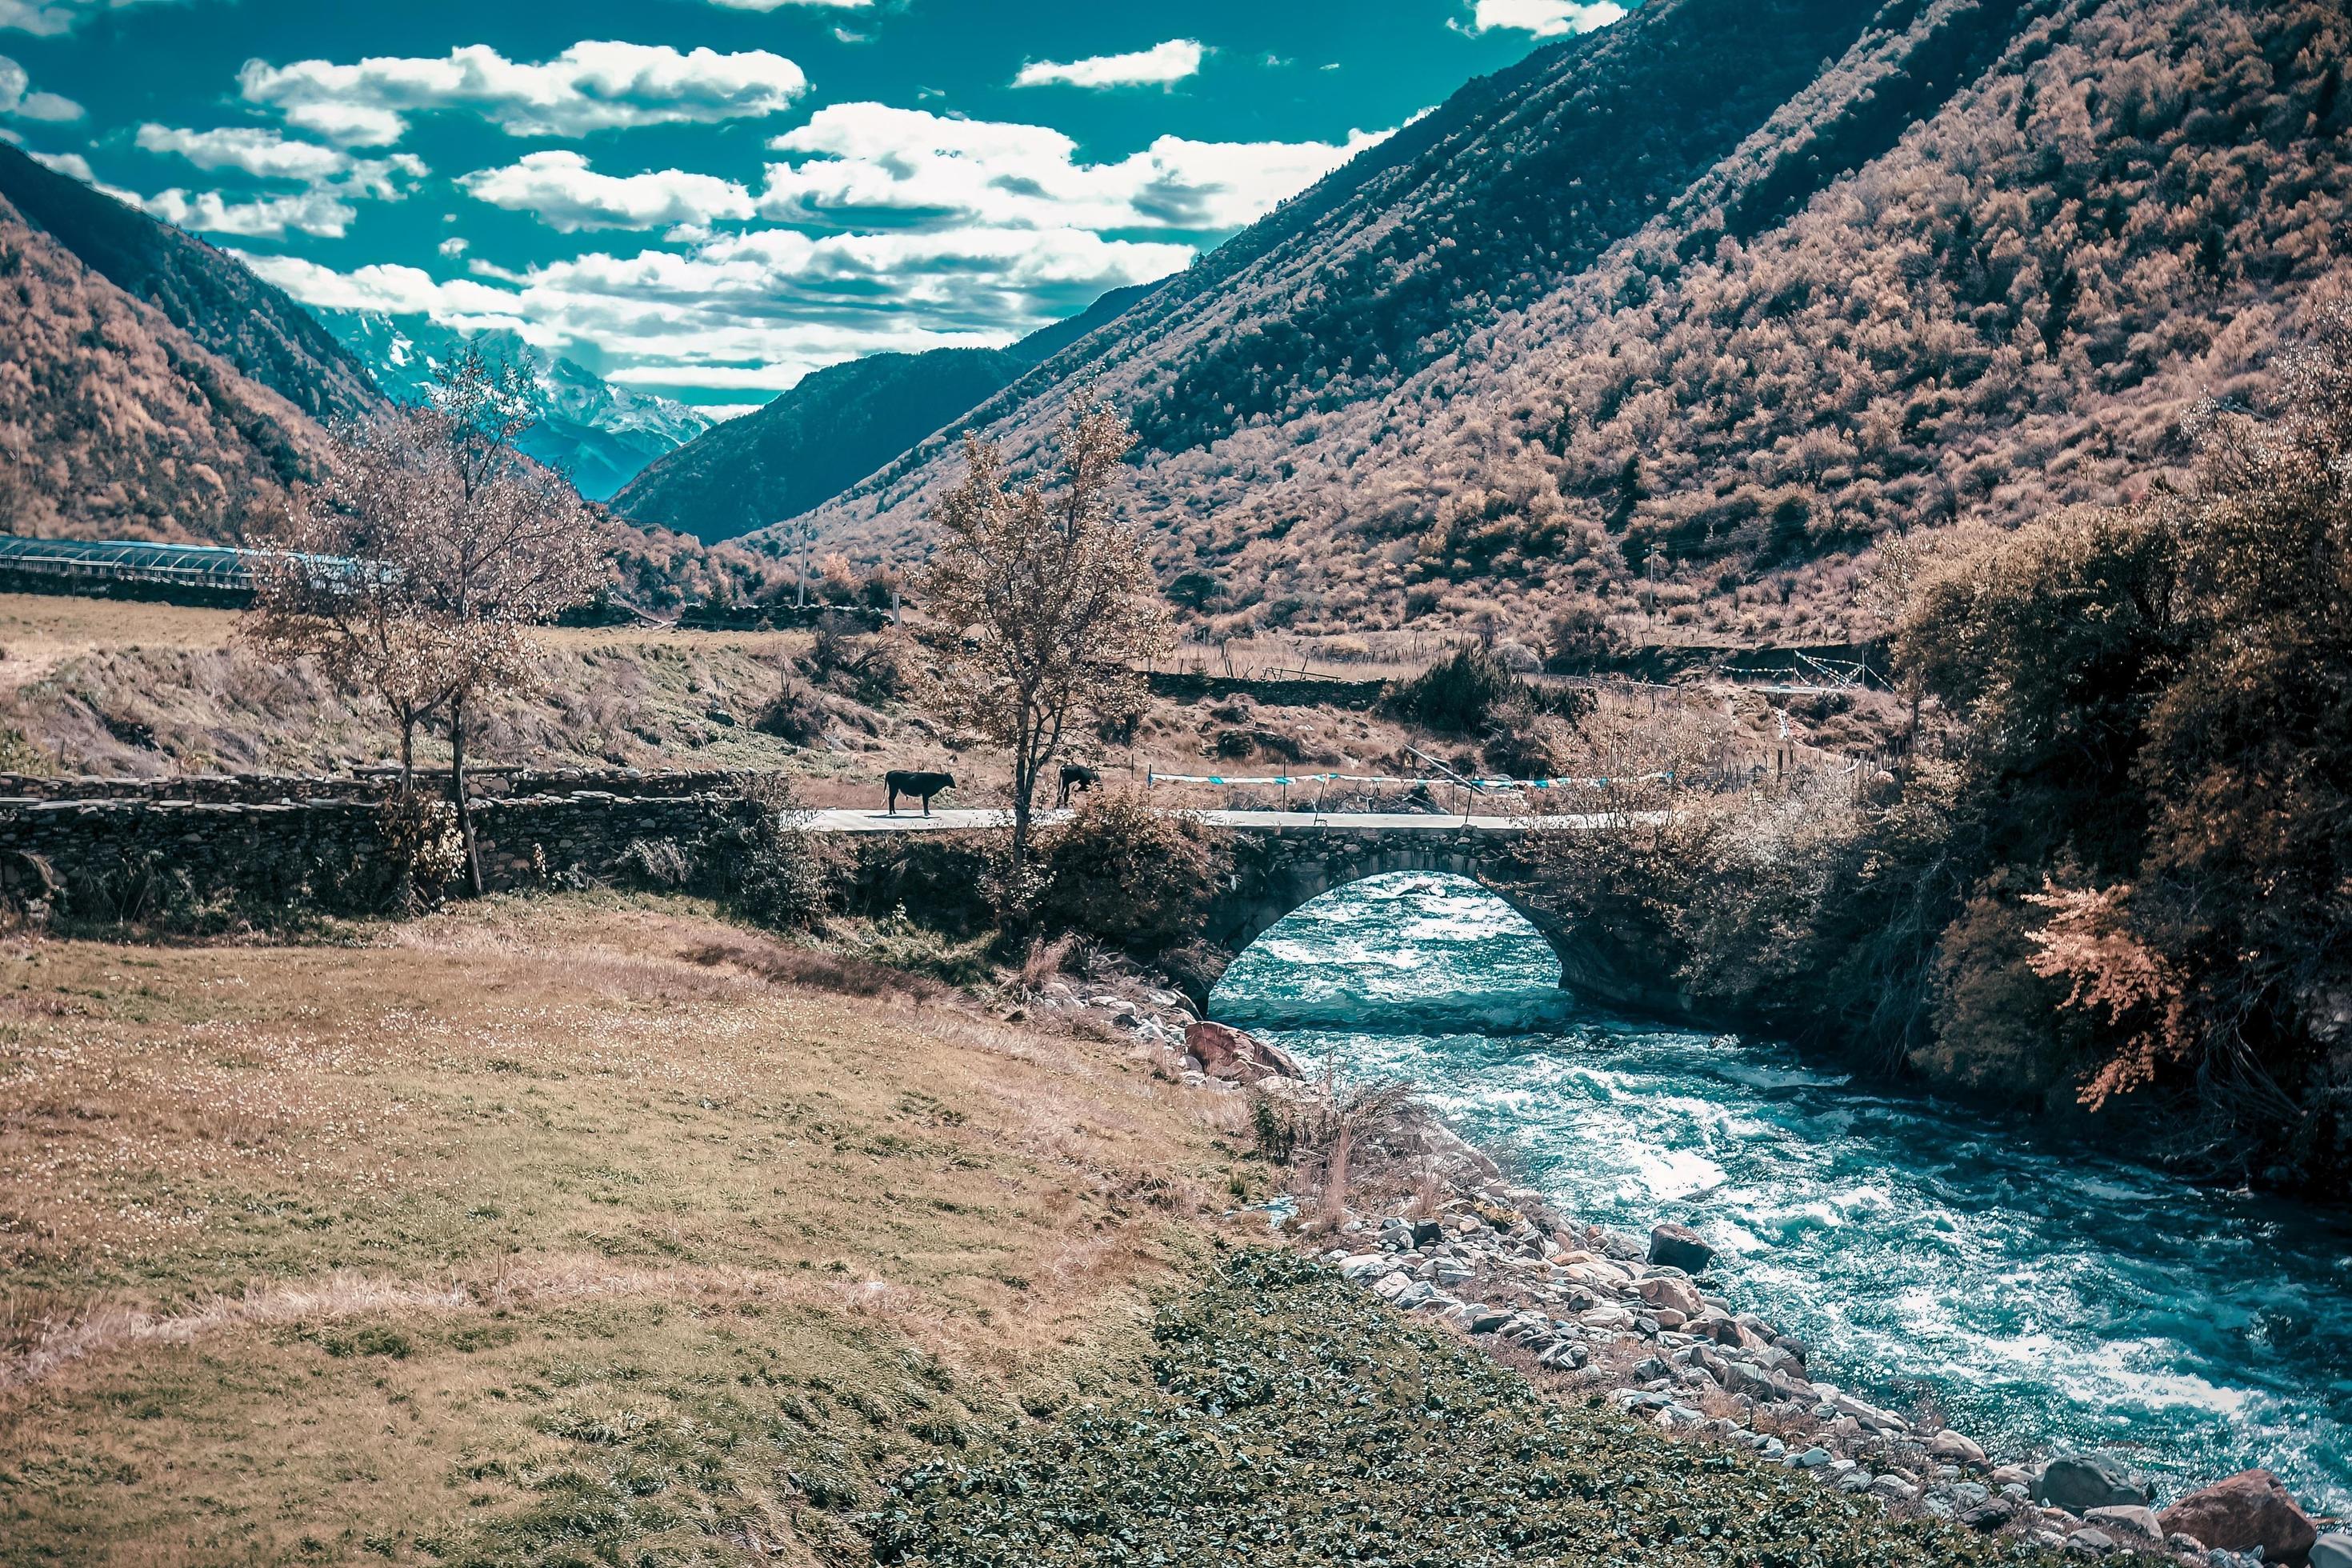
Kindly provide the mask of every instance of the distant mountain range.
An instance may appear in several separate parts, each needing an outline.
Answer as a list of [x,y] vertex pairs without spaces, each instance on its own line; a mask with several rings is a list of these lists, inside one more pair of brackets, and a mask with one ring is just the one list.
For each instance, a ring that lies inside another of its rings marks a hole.
[[1075,318],[1043,328],[1004,349],[938,349],[917,353],[884,353],[818,370],[761,408],[715,428],[652,464],[613,500],[619,515],[717,542],[809,511],[934,433],[955,428],[960,417],[1039,363],[1115,319],[1153,290],[1154,284],[1111,290]]
[[433,371],[468,336],[489,355],[527,368],[538,388],[539,422],[518,441],[527,454],[564,472],[583,497],[607,500],[649,463],[714,429],[714,421],[688,405],[612,384],[570,359],[529,343],[511,331],[498,330],[465,334],[424,321],[373,312],[322,310],[316,313],[334,337],[370,369],[378,386],[404,403],[422,399],[434,384]]
[[[1473,83],[959,419],[1003,443],[1015,471],[1037,463],[1066,405],[1081,387],[1129,409],[1142,437],[1130,508],[1154,530],[1165,576],[1202,572],[1223,585],[1208,612],[1226,625],[1339,631],[1402,624],[1532,624],[1571,605],[1738,639],[1839,640],[1863,595],[1857,556],[1887,534],[2131,495],[2180,461],[2180,424],[2200,398],[2256,390],[2267,357],[2310,299],[2352,286],[2352,94],[2342,89],[2352,23],[2328,0],[1647,0],[1622,21]],[[945,434],[919,443],[815,511],[826,544],[868,560],[914,557],[925,507],[961,466]]]

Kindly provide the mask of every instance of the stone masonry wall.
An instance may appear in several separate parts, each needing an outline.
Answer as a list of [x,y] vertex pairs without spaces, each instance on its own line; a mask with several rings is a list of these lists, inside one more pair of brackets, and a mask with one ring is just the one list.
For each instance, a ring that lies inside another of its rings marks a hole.
[[[376,800],[339,798],[252,803],[122,799],[21,801],[0,805],[0,899],[18,904],[67,889],[105,889],[102,896],[126,899],[147,878],[184,874],[198,897],[232,894],[268,903],[364,909],[385,889],[381,811]],[[606,879],[622,872],[624,853],[634,840],[690,842],[726,822],[732,806],[724,795],[624,795],[600,790],[477,801],[475,817],[486,882],[494,889],[525,888],[563,871]]]

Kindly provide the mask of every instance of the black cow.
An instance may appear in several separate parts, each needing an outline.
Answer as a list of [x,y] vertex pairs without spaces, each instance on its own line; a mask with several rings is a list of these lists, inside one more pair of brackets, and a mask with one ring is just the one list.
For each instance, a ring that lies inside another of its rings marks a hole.
[[1087,792],[1099,789],[1101,782],[1099,772],[1092,767],[1073,763],[1064,763],[1060,770],[1059,806],[1067,808],[1073,791]]
[[920,799],[923,816],[929,816],[932,795],[954,787],[955,782],[950,773],[894,770],[887,773],[885,781],[888,797],[887,813],[897,815],[897,800],[901,794]]

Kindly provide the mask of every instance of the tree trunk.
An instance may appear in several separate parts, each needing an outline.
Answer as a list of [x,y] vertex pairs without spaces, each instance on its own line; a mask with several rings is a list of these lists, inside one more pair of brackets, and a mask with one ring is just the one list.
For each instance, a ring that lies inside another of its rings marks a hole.
[[400,746],[400,793],[404,798],[412,795],[414,790],[413,741],[417,717],[413,711],[404,710],[400,717],[401,727]]
[[1013,831],[1012,861],[1016,869],[1026,868],[1030,837],[1032,799],[1034,779],[1034,772],[1025,761],[1015,759],[1013,784]]
[[465,721],[463,702],[453,701],[450,706],[450,725],[452,750],[451,788],[467,865],[467,884],[469,894],[478,897],[484,893],[485,887],[469,803],[465,770]]

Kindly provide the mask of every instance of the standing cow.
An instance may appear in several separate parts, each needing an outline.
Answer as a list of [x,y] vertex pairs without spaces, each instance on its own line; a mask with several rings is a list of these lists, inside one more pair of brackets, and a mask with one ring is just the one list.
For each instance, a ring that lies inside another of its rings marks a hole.
[[1099,772],[1093,767],[1074,763],[1066,763],[1061,766],[1058,805],[1067,808],[1073,791],[1088,792],[1099,789],[1101,782]]
[[885,777],[888,815],[897,815],[898,795],[905,795],[920,799],[923,816],[930,816],[930,802],[935,795],[954,787],[955,782],[950,773],[943,772],[894,770],[887,773]]

